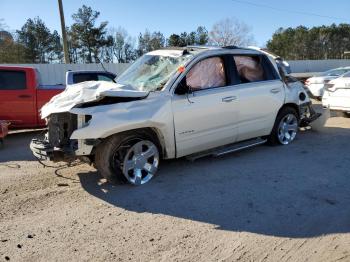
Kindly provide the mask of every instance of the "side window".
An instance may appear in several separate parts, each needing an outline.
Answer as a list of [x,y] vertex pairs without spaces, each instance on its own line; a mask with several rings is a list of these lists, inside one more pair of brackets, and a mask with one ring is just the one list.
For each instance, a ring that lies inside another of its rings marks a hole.
[[200,90],[209,88],[226,86],[226,77],[225,73],[224,62],[221,57],[211,57],[203,60],[199,62],[190,70],[186,76],[186,82],[188,86],[195,90]]
[[26,89],[26,76],[25,72],[21,71],[0,71],[0,90],[21,90]]
[[261,63],[259,56],[252,56],[246,55],[242,56],[236,55],[238,56],[234,56],[234,59],[239,77],[241,83],[245,83],[262,81],[267,80],[266,75],[264,72],[264,69]]
[[113,82],[113,78],[114,79],[112,75],[106,74],[99,74],[98,77],[98,81],[104,81]]

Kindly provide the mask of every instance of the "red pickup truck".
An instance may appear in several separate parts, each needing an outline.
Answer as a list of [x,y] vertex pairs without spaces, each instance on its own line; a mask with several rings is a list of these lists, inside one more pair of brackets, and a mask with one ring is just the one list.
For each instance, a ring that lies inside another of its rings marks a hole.
[[41,107],[51,99],[55,95],[63,91],[63,88],[56,89],[45,87],[39,85],[39,73],[36,69],[29,67],[0,66],[0,120],[5,120],[11,123],[10,128],[33,128],[45,126],[45,122],[41,120],[39,111]]
[[[52,86],[43,86],[40,82],[40,73],[34,68],[28,67],[0,66],[0,120],[4,120],[11,123],[10,128],[12,129],[25,128],[36,128],[45,126],[45,121],[41,119],[39,109],[45,104],[54,96],[64,90],[65,86],[63,84]],[[116,76],[115,74],[109,72],[99,71],[70,71],[66,73],[66,85],[78,83],[86,81],[113,81]]]

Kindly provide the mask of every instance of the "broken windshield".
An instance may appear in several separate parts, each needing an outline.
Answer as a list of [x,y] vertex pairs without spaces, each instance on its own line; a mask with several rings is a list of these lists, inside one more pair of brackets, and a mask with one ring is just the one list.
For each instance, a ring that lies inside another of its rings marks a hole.
[[117,78],[116,82],[119,84],[132,86],[134,88],[141,91],[152,91],[161,90],[178,68],[186,63],[193,55],[189,54],[183,55],[183,51],[177,50],[157,50],[144,55],[136,61],[122,74]]

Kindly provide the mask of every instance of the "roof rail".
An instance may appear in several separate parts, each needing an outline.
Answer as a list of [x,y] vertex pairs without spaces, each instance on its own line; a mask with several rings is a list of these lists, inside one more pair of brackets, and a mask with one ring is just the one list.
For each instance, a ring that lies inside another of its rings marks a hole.
[[186,55],[190,53],[188,52],[191,51],[188,47],[182,47],[172,46],[169,46],[161,48],[161,50],[173,50],[182,51],[182,55]]
[[233,45],[229,45],[231,46],[224,46],[221,48],[228,49],[236,49],[240,48],[240,47]]
[[168,46],[160,48],[162,50],[183,50],[187,48],[185,47],[171,46]]
[[215,46],[201,45],[190,45],[186,46],[187,48],[194,49],[216,49],[219,47]]

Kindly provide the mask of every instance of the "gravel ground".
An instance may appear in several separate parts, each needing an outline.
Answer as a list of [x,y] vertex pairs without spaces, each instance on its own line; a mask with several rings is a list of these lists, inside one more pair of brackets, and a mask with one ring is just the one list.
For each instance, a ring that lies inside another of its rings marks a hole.
[[111,186],[102,179],[91,166],[81,165],[69,168],[43,168],[31,155],[28,144],[35,132],[7,136],[6,146],[0,152],[0,261],[224,261],[350,261],[350,153],[350,119],[335,117],[328,119],[325,113],[325,126],[319,123],[315,125],[314,129],[300,132],[296,141],[288,147],[276,147],[262,146],[217,158],[205,158],[192,162],[182,159],[162,162],[158,177],[143,187],[121,186]]

